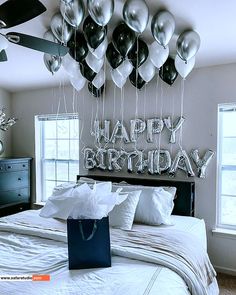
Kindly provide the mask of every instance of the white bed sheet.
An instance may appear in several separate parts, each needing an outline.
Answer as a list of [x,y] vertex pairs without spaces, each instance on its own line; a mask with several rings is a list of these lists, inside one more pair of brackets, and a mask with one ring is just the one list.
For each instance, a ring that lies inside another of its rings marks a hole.
[[[188,295],[190,294],[185,283],[181,277],[170,269],[154,264],[122,257],[112,256],[112,268],[81,270],[76,270],[68,271],[67,250],[67,245],[64,241],[66,226],[65,222],[60,221],[53,219],[46,219],[39,217],[38,210],[31,210],[0,219],[4,223],[19,226],[19,231],[11,232],[11,227],[6,231],[0,231],[0,275],[14,274],[18,275],[25,274],[34,274],[38,273],[51,275],[51,282],[1,282],[0,287],[0,295],[6,295],[10,294],[41,295],[99,295],[148,295],[160,294],[165,295]],[[171,228],[180,228],[185,231],[192,232],[194,227],[200,227],[199,222],[191,218],[181,218],[174,216],[175,225]],[[42,227],[62,237],[62,241],[56,241],[49,239],[41,238],[37,236],[37,229]],[[35,228],[35,236],[19,234],[22,226],[30,229]],[[155,227],[140,225],[134,225],[135,230],[154,231]],[[208,294],[217,295],[217,285],[214,285],[212,291]]]

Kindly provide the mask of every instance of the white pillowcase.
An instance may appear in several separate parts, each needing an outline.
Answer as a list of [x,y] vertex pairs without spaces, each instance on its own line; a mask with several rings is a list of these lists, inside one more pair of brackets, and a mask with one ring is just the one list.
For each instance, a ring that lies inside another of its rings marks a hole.
[[170,217],[174,207],[173,195],[168,192],[161,187],[153,189],[151,189],[145,192],[145,188],[142,192],[136,211],[135,218],[135,222],[147,224],[152,225],[158,225],[162,224],[171,225],[172,223]]
[[120,204],[115,206],[113,210],[109,213],[109,222],[110,226],[126,230],[131,230],[133,223],[136,210],[138,202],[139,202],[139,197],[142,191],[138,189],[138,191],[123,192],[120,194],[127,194],[128,192],[128,197]]

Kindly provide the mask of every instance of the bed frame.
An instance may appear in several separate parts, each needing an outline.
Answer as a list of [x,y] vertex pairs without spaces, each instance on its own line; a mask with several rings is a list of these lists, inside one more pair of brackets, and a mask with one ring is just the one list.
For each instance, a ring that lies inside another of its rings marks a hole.
[[195,196],[195,183],[193,182],[178,181],[172,180],[151,179],[141,178],[119,177],[114,176],[88,175],[77,175],[77,181],[81,177],[85,177],[100,181],[109,181],[118,183],[124,181],[132,185],[155,186],[172,186],[177,188],[177,196],[174,201],[175,205],[174,204],[173,214],[177,215],[186,216],[194,216],[195,210],[194,212]]

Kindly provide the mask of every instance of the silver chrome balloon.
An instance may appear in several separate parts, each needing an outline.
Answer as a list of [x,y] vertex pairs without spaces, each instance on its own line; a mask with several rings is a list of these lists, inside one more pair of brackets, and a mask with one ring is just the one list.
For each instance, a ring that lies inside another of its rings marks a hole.
[[177,42],[177,52],[181,59],[185,61],[186,62],[196,55],[197,51],[199,50],[200,44],[200,37],[197,32],[190,30],[184,32],[178,37]]
[[58,40],[52,32],[50,28],[49,30],[44,33],[43,38],[49,41],[53,42],[58,43]]
[[175,122],[171,122],[171,118],[169,117],[164,119],[164,122],[167,128],[171,133],[170,139],[169,142],[171,143],[175,143],[176,141],[176,133],[179,128],[180,130],[181,125],[184,123],[185,119],[184,117],[179,117]]
[[84,168],[90,170],[90,169],[94,169],[95,168],[97,164],[95,158],[96,155],[93,149],[89,148],[85,148],[84,151]]
[[96,155],[96,159],[98,164],[97,163],[97,168],[101,169],[102,170],[106,170],[107,168],[105,161],[105,156],[107,152],[107,150],[102,148],[98,148],[97,151]]
[[169,11],[163,10],[158,12],[153,16],[153,18],[151,24],[151,28],[152,34],[154,38],[158,43],[164,47],[166,47],[169,42],[171,39],[174,33],[175,27],[175,20],[173,16]]
[[154,172],[157,174],[161,174],[167,172],[168,170],[171,166],[171,158],[170,154],[168,150],[156,150],[154,154]]
[[124,5],[123,10],[123,17],[126,23],[131,29],[140,34],[144,31],[147,26],[149,18],[149,10],[147,5],[145,1],[143,0],[127,0]]
[[68,42],[72,35],[72,29],[70,25],[65,21],[60,13],[57,13],[52,17],[51,22],[51,29],[54,35],[58,40],[64,44],[65,44]]
[[198,150],[196,149],[194,150],[192,150],[190,155],[193,160],[193,161],[197,167],[197,171],[199,179],[200,178],[205,178],[206,176],[206,169],[214,155],[214,152],[211,150],[207,150],[202,159],[200,159]]
[[163,131],[164,124],[162,119],[154,118],[152,119],[148,119],[147,122],[147,142],[152,143],[153,141],[153,134],[161,133],[162,129]]
[[133,119],[135,120],[130,120],[130,138],[131,142],[136,142],[139,134],[143,133],[146,128],[146,124],[145,121],[144,121],[140,119]]
[[120,160],[121,154],[121,153],[115,149],[109,149],[107,150],[108,160],[108,170],[113,171],[118,171],[122,170],[122,166],[118,163],[119,158]]
[[59,70],[61,66],[62,60],[62,58],[58,56],[53,56],[49,54],[46,54],[45,52],[44,57],[44,62],[47,69],[53,74]]
[[92,18],[98,25],[103,26],[107,25],[111,18],[113,14],[114,10],[114,0],[88,0],[87,3],[89,13]]
[[90,135],[95,136],[96,142],[100,143],[102,138],[103,138],[106,143],[108,143],[110,138],[110,122],[109,120],[105,120],[104,123],[104,129],[103,126],[102,128],[99,120],[95,120],[94,123],[94,132]]
[[145,160],[145,156],[143,152],[142,151],[138,151],[138,161],[136,165],[137,167],[137,173],[144,173],[146,168],[150,174],[154,174],[154,164],[153,160],[154,152],[156,151],[152,150],[148,152],[147,160],[146,158]]
[[82,0],[73,0],[67,1],[61,0],[60,9],[61,13],[63,17],[66,21],[67,23],[76,28],[78,28],[83,19],[85,11],[84,4]]
[[186,171],[188,177],[192,177],[195,176],[191,165],[190,160],[185,150],[180,150],[176,155],[169,170],[169,175],[174,177],[176,175],[177,169],[180,169]]
[[138,151],[131,151],[133,152],[128,152],[126,153],[127,159],[127,172],[131,173],[134,172],[134,168],[133,170],[134,164],[134,158],[135,158],[139,155]]
[[112,133],[110,140],[111,143],[115,143],[116,141],[116,139],[120,139],[124,141],[125,143],[129,143],[130,141],[128,134],[125,127],[124,126],[121,121],[117,121]]

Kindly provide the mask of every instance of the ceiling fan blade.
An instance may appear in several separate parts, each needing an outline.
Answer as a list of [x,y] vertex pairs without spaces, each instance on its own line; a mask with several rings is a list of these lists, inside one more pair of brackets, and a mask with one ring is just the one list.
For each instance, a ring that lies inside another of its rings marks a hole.
[[0,62],[3,62],[7,61],[7,57],[5,49],[4,51],[3,49],[0,53]]
[[43,13],[46,9],[45,7],[40,1],[36,0],[9,0],[0,5],[0,28],[9,28],[23,23],[34,18]]
[[26,47],[32,49],[46,53],[56,56],[63,56],[67,54],[69,50],[67,47],[47,40],[32,36],[24,34],[12,32],[6,34],[6,38],[7,38],[9,42]]

